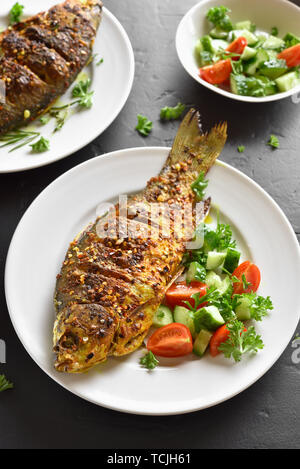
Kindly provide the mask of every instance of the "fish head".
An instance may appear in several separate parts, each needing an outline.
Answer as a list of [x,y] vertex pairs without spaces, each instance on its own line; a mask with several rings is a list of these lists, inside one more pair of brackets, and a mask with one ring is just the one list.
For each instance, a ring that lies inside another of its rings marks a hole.
[[60,312],[55,322],[54,329],[54,351],[56,355],[55,367],[57,371],[71,373],[80,373],[86,371],[93,366],[106,360],[117,326],[117,320],[115,315],[102,306],[97,304],[74,304],[66,307]]

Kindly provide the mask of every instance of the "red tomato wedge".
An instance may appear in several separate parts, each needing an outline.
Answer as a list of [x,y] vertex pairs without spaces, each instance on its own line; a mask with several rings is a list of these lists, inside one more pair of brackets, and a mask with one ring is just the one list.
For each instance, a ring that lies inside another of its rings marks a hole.
[[199,72],[200,78],[212,84],[220,84],[227,80],[230,76],[232,69],[231,61],[229,58],[225,60],[220,60],[220,61],[212,65],[207,66],[200,68]]
[[[259,268],[254,264],[253,265],[250,261],[246,261],[239,265],[235,270],[231,276],[235,277],[241,281],[239,282],[233,282],[233,294],[240,294],[245,293],[256,292],[260,284],[261,276]],[[244,289],[243,279],[243,275],[245,281],[250,284]]]
[[[234,40],[226,49],[227,52],[233,53],[241,55],[243,52],[248,43],[246,38],[241,36]],[[232,60],[239,60],[240,57],[238,56],[234,57],[231,57]]]
[[[213,335],[210,342],[210,352],[211,356],[216,357],[217,355],[221,353],[219,350],[220,345],[225,342],[228,338],[230,333],[225,324],[216,330]],[[245,327],[244,329],[245,333],[247,330]]]
[[300,43],[295,45],[284,50],[277,55],[278,59],[284,59],[286,62],[288,67],[295,67],[300,65]]
[[[203,283],[195,281],[193,281],[188,285],[184,282],[173,283],[166,293],[165,298],[166,296],[166,301],[169,307],[173,308],[176,306],[181,306],[186,307],[185,301],[189,301],[194,307],[194,300],[190,298],[193,294],[200,293],[200,297],[204,296],[207,292],[207,285]],[[199,305],[199,309],[202,305]]]
[[192,352],[193,348],[193,343],[191,333],[189,329],[185,325],[178,323],[171,323],[156,330],[150,337],[147,344],[147,349],[151,351],[154,355],[165,357],[178,357],[186,355]]

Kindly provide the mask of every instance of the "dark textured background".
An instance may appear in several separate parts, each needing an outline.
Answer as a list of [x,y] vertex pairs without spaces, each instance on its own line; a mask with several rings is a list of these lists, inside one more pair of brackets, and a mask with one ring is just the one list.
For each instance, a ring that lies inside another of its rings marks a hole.
[[[136,74],[133,89],[125,108],[106,132],[85,148],[64,160],[43,168],[24,173],[0,175],[0,337],[7,342],[7,364],[0,367],[15,384],[15,390],[0,394],[0,448],[127,448],[299,448],[300,420],[300,365],[294,365],[291,360],[292,348],[288,347],[283,355],[268,373],[249,389],[233,399],[213,408],[188,415],[169,417],[148,417],[128,415],[107,410],[88,403],[72,395],[47,377],[30,358],[17,338],[9,318],[5,301],[3,281],[5,260],[11,237],[23,213],[38,194],[57,177],[74,166],[94,156],[122,148],[151,145],[171,145],[178,123],[160,124],[158,117],[160,108],[166,105],[174,105],[179,101],[195,105],[201,110],[204,127],[223,119],[229,122],[229,140],[220,158],[240,169],[261,185],[277,202],[285,212],[299,237],[300,233],[299,160],[300,136],[300,104],[293,104],[291,99],[260,105],[254,105],[228,100],[203,88],[185,73],[179,62],[175,51],[174,40],[177,25],[187,10],[195,4],[194,0],[106,0],[106,5],[125,26],[133,45],[136,62]],[[145,140],[134,131],[137,113],[144,113],[154,121],[153,133]],[[272,132],[280,137],[280,149],[274,151],[265,144]],[[239,154],[236,148],[242,144],[246,146],[245,153]]]

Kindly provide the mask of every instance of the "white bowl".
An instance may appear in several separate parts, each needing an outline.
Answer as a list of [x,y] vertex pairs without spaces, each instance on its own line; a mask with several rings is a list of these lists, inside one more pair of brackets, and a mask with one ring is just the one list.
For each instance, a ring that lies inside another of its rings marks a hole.
[[273,26],[278,27],[280,37],[284,36],[287,32],[300,36],[300,8],[297,6],[285,0],[203,0],[192,8],[184,17],[178,26],[176,37],[176,47],[179,59],[186,70],[196,81],[217,93],[232,99],[248,102],[263,102],[279,100],[290,96],[300,91],[300,85],[288,91],[264,97],[252,97],[237,95],[210,84],[199,77],[199,68],[194,53],[195,46],[198,39],[210,31],[212,26],[206,18],[207,11],[214,6],[226,5],[231,11],[230,16],[233,22],[246,20],[250,20],[255,23],[258,29],[270,32]]

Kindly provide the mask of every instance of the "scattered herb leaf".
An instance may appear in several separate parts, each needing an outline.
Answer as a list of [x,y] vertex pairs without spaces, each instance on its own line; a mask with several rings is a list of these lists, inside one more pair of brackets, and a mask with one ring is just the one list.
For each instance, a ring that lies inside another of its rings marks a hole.
[[161,109],[160,114],[160,118],[163,120],[175,120],[180,118],[186,107],[183,103],[182,105],[180,102],[174,107],[169,107],[167,106]]
[[49,140],[43,137],[41,137],[38,141],[33,144],[30,145],[32,149],[32,152],[37,153],[45,152],[46,151],[50,149],[50,144]]
[[74,87],[72,91],[72,95],[74,98],[78,98],[80,99],[76,102],[81,106],[87,108],[91,108],[92,106],[92,97],[94,93],[94,91],[89,91],[89,89],[91,85],[91,79],[88,78],[87,80],[80,80]]
[[153,123],[146,117],[140,114],[138,116],[137,115],[138,123],[135,129],[142,135],[144,136],[148,136],[151,131],[153,127]]
[[259,349],[263,349],[264,345],[260,336],[256,332],[253,326],[249,327],[245,332],[245,327],[243,323],[237,320],[235,320],[227,324],[227,328],[230,333],[228,339],[223,343],[219,346],[219,351],[223,352],[226,358],[232,358],[238,363],[241,359],[243,354],[251,352],[253,353],[257,353]]
[[155,356],[150,350],[149,352],[144,355],[140,360],[140,364],[144,367],[150,370],[153,370],[159,363],[159,362]]
[[205,194],[205,189],[207,188],[208,184],[208,180],[205,180],[205,174],[202,170],[197,178],[191,185],[191,188],[196,195],[196,196],[198,200],[202,200],[204,198]]
[[279,148],[279,140],[277,136],[273,135],[271,135],[269,141],[268,140],[268,145],[269,145],[274,148]]
[[276,36],[278,36],[279,32],[278,28],[274,26],[275,27],[272,27],[271,31],[271,35]]
[[218,7],[214,7],[210,8],[207,14],[207,16],[208,20],[216,26],[218,26],[222,29],[226,31],[230,31],[234,28],[229,17],[227,13],[231,11],[226,7],[224,6],[220,6]]
[[0,375],[0,392],[2,392],[6,390],[11,389],[14,387],[13,383],[9,382],[6,378],[5,375]]
[[245,149],[245,146],[241,145],[240,146],[239,145],[237,149],[239,153],[243,153]]
[[9,24],[12,25],[19,22],[24,9],[24,6],[20,4],[18,2],[14,4],[9,13]]

